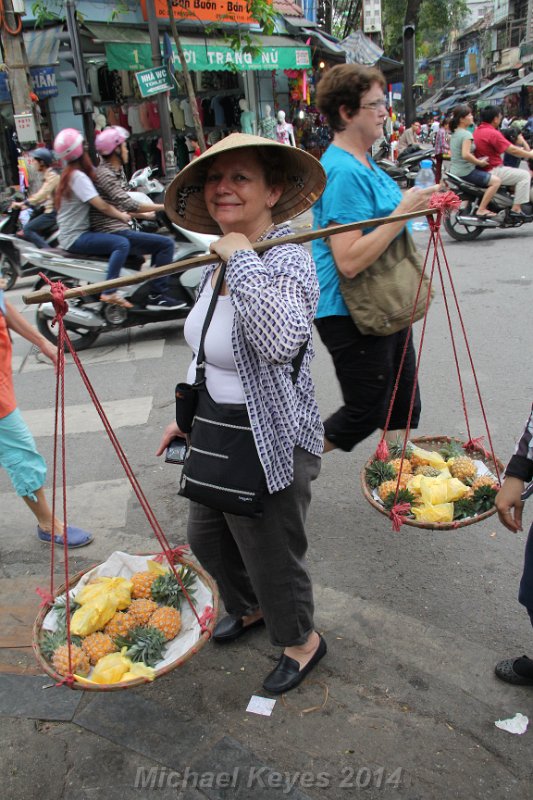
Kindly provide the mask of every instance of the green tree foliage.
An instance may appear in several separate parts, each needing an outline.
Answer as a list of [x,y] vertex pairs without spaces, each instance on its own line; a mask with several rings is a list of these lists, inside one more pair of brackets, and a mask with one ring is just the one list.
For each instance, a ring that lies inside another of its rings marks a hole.
[[442,39],[448,35],[450,31],[458,27],[467,13],[467,5],[466,0],[420,0],[382,0],[382,12],[385,52],[389,57],[402,59],[402,43],[403,27],[407,21],[416,23],[416,33],[417,53],[422,56],[429,56],[437,54],[442,51]]

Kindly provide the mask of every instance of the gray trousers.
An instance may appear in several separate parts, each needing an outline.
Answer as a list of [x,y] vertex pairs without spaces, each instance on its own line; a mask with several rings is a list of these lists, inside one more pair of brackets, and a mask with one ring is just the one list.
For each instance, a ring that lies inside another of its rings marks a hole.
[[297,447],[294,452],[294,481],[287,489],[265,497],[263,517],[256,519],[223,513],[193,502],[190,506],[187,535],[192,551],[201,564],[217,582],[221,597],[227,612],[240,618],[261,608],[272,645],[285,647],[304,644],[314,628],[313,617],[314,606],[311,581],[305,560],[307,545],[305,521],[311,498],[311,482],[317,478],[320,471],[321,459]]

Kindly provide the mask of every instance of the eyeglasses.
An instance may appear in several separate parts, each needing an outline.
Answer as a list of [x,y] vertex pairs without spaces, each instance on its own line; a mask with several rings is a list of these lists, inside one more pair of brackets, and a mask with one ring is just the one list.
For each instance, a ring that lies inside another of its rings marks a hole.
[[359,108],[366,109],[370,109],[376,111],[381,108],[387,108],[387,102],[385,98],[380,99],[382,100],[378,100],[371,103],[365,104],[361,104]]

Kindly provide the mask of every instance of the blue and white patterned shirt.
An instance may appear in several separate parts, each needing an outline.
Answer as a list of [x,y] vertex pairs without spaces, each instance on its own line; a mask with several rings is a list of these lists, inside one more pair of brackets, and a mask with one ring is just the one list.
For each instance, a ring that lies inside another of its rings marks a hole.
[[[289,486],[293,480],[293,453],[295,445],[319,457],[322,453],[324,431],[317,404],[310,369],[314,351],[312,340],[312,327],[319,296],[319,291],[314,262],[303,246],[290,244],[272,248],[259,255],[251,250],[239,250],[228,260],[225,277],[231,300],[235,309],[232,342],[236,366],[243,389],[257,450],[264,469],[269,492],[273,493]],[[309,340],[295,386],[291,381],[292,369],[291,363],[304,343]],[[266,234],[263,239],[279,238],[292,232],[288,225],[282,225]],[[206,268],[199,287],[199,294],[217,267],[216,263]]]

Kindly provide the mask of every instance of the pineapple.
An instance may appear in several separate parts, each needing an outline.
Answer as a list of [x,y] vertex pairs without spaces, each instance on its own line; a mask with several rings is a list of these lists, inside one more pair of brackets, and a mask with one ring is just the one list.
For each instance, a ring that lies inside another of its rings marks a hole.
[[449,469],[452,476],[458,479],[463,483],[467,485],[471,485],[476,476],[477,470],[476,466],[473,460],[467,456],[462,456],[454,457]]
[[409,503],[410,505],[414,502],[415,498],[414,496],[408,489],[404,488],[399,490],[397,499],[394,498],[396,494],[395,490],[390,492],[383,499],[384,505],[387,510],[391,510],[395,504]]
[[101,632],[96,632],[91,634],[83,639],[81,646],[89,658],[90,663],[94,665],[104,656],[117,651],[117,647],[109,635]]
[[162,657],[163,649],[166,643],[165,635],[159,629],[149,626],[138,626],[129,631],[126,635],[117,639],[116,643],[119,648],[127,647],[126,656],[134,662],[142,662],[148,666],[154,666]]
[[437,477],[440,475],[440,471],[437,468],[429,466],[419,466],[415,468],[414,473],[416,475],[422,475],[426,477]]
[[445,443],[440,449],[439,452],[443,459],[447,461],[452,458],[460,457],[466,455],[462,445],[460,441],[455,439],[451,439],[450,441]]
[[132,575],[131,579],[133,586],[131,593],[132,598],[138,598],[151,599],[150,591],[153,583],[157,579],[157,574],[152,571],[147,571],[143,572],[137,572]]
[[[157,577],[152,586],[151,594],[153,600],[160,604],[173,607],[179,609],[181,600],[182,588],[173,573],[168,574]],[[185,588],[189,595],[193,595],[195,591],[194,585],[196,581],[196,576],[194,571],[189,567],[183,565],[178,569],[178,573]]]
[[[50,661],[54,653],[59,647],[66,644],[67,638],[66,629],[61,626],[54,631],[45,631],[40,644],[41,653]],[[71,636],[71,643],[78,646],[81,645],[82,639],[77,636]]]
[[474,502],[467,497],[454,501],[454,520],[459,520],[475,516],[476,512],[476,508]]
[[113,639],[124,635],[138,624],[135,619],[127,612],[116,612],[104,628],[104,632]]
[[128,609],[128,613],[132,616],[137,626],[146,625],[151,616],[158,608],[157,603],[150,599],[139,598],[132,601]]
[[[71,649],[72,673],[78,674],[82,676],[88,675],[90,668],[89,660],[87,655],[81,647],[72,644]],[[69,672],[69,660],[68,645],[65,644],[58,647],[55,651],[52,657],[52,663],[57,672],[62,675],[67,675]]]
[[[378,489],[378,495],[383,502],[387,496],[392,492],[396,493],[397,481],[396,479],[383,482]],[[401,483],[402,479],[400,477],[400,489],[402,488]]]
[[494,505],[495,498],[497,493],[497,488],[493,485],[483,484],[473,491],[472,497],[472,501],[478,513],[483,513],[490,510]]
[[412,466],[409,460],[404,458],[403,462],[402,464],[401,457],[394,459],[389,462],[395,471],[396,476],[400,470],[400,464],[401,468],[402,474],[407,473],[412,473]]
[[172,639],[177,636],[181,628],[181,614],[176,608],[169,606],[161,606],[152,614],[149,620],[149,626],[157,628],[164,634],[167,641]]
[[366,469],[365,473],[366,481],[369,487],[373,489],[378,487],[383,481],[392,480],[395,476],[394,468],[391,463],[375,459]]
[[[391,458],[401,458],[403,450],[404,442],[403,437],[397,436],[394,441],[388,443],[389,451]],[[411,445],[407,445],[404,458],[410,460],[413,453]]]
[[471,488],[472,494],[481,486],[487,486],[492,487],[496,486],[496,479],[492,476],[488,475],[484,475],[476,478],[473,482]]
[[[410,461],[412,469],[421,466],[428,466],[428,461],[421,454],[413,452],[410,457]],[[422,448],[419,449],[422,450]]]

